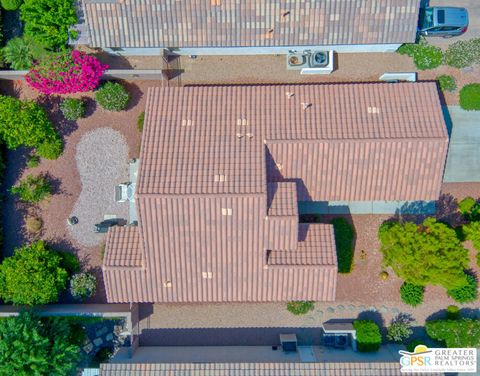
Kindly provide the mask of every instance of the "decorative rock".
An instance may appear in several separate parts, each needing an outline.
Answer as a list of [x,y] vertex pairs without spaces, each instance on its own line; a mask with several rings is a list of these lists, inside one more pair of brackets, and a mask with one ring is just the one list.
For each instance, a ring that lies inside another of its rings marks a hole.
[[392,308],[391,311],[392,313],[396,314],[400,313],[400,310],[397,308]]
[[114,337],[112,333],[108,333],[110,334],[107,334],[106,338],[105,338],[107,342],[108,342],[112,341]]
[[377,310],[375,306],[372,306],[368,308],[369,311],[376,312]]
[[382,305],[379,311],[382,313],[387,313],[389,311],[387,307],[383,305]]
[[104,335],[108,332],[108,328],[106,327],[102,327],[102,328],[96,331],[96,336],[99,337],[103,336]]
[[327,310],[328,313],[334,313],[335,312],[335,308],[332,307],[328,307]]
[[102,338],[97,338],[93,340],[94,345],[98,347],[102,345],[103,343],[103,342]]
[[366,310],[366,306],[364,305],[360,305],[359,307],[358,305],[358,310],[362,311]]
[[321,316],[325,313],[321,310],[317,310],[316,313]]
[[335,308],[337,308],[337,311],[344,311],[345,310],[345,306],[341,305],[339,305]]
[[348,306],[348,310],[350,311],[354,311],[356,310],[356,306],[352,304],[349,304]]
[[88,344],[83,347],[83,351],[88,354],[93,350],[94,345],[90,342],[88,342]]

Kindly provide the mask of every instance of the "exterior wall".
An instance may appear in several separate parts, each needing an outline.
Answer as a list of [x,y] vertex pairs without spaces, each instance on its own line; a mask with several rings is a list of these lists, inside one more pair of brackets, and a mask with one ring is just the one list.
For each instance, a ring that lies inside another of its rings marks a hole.
[[299,203],[299,213],[302,214],[416,214],[431,215],[435,214],[435,201],[349,201],[303,201]]
[[[401,44],[367,44],[365,45],[320,45],[298,46],[262,47],[234,47],[212,48],[208,47],[196,48],[195,47],[189,48],[168,48],[173,54],[182,55],[258,55],[281,54],[287,54],[293,50],[300,52],[307,50],[333,50],[338,53],[354,53],[375,52],[379,53],[386,52],[395,52]],[[163,48],[103,48],[106,52],[114,55],[137,56],[155,56],[163,54]]]

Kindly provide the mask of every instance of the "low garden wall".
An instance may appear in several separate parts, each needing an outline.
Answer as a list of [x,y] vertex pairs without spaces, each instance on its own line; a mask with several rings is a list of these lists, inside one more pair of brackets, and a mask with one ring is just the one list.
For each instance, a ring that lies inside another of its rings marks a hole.
[[[111,79],[134,80],[163,80],[164,76],[161,69],[148,69],[144,70],[126,69],[107,69],[102,78],[105,79]],[[11,70],[0,70],[0,79],[9,80],[24,80],[25,76],[29,72],[26,70],[17,71]]]

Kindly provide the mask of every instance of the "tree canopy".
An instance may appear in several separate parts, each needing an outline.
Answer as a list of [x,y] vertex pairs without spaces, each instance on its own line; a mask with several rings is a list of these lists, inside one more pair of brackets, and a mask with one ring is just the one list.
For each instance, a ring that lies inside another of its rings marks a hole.
[[57,301],[61,291],[65,289],[68,277],[68,273],[62,266],[62,259],[60,255],[53,251],[48,250],[45,246],[44,242],[39,241],[26,246],[16,249],[13,256],[5,258],[3,262],[0,266],[0,297],[6,302],[10,302],[20,305],[28,305],[45,304]]
[[11,317],[0,320],[0,375],[30,376],[46,376],[54,375],[59,376],[70,375],[74,372],[80,353],[79,344],[73,342],[72,328],[65,318],[40,318],[32,312],[24,311],[16,317]]
[[379,236],[385,265],[391,267],[399,277],[412,284],[422,286],[429,284],[444,286],[448,290],[464,286],[467,282],[464,270],[468,268],[469,262],[468,251],[464,248],[455,231],[447,225],[437,221],[433,218],[428,218],[420,225],[410,222],[403,223],[395,222],[386,222],[380,227]]

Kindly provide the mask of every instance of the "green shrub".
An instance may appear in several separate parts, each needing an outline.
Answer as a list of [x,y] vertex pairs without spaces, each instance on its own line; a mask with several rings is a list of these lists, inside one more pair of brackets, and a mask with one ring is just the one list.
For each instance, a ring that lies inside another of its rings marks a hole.
[[96,279],[94,275],[90,273],[79,273],[73,275],[70,282],[70,292],[73,298],[80,300],[85,300],[93,296],[96,290]]
[[68,120],[75,121],[85,116],[85,106],[84,102],[80,99],[70,98],[65,98],[60,105],[60,108],[64,116]]
[[55,136],[46,141],[39,145],[36,149],[37,154],[43,158],[51,160],[55,160],[63,153],[63,149],[64,145],[62,140],[59,136]]
[[97,101],[101,107],[109,111],[122,111],[127,107],[130,97],[127,91],[121,84],[108,81],[96,92],[95,96]]
[[459,210],[466,219],[470,220],[476,208],[478,208],[479,213],[480,211],[480,206],[476,201],[476,200],[471,197],[466,197],[458,203],[458,208]]
[[424,342],[420,340],[414,340],[410,342],[406,345],[407,352],[414,352],[416,347],[416,346],[420,345],[424,345]]
[[355,235],[355,231],[348,221],[344,218],[334,218],[332,222],[334,229],[336,249],[337,251],[338,269],[339,273],[350,273],[352,269],[353,259],[353,240]]
[[[0,138],[9,149],[15,149],[20,146],[33,147],[37,148],[37,154],[46,158],[55,156],[58,157],[58,145],[62,146],[61,140],[49,119],[45,110],[33,101],[23,101],[13,97],[0,95]],[[51,143],[55,143],[56,153],[46,153],[52,149],[50,148]]]
[[386,222],[379,228],[379,236],[381,244],[381,251],[384,256],[383,262],[386,266],[390,266],[398,276],[410,284],[421,286],[425,286],[429,284],[440,285],[447,289],[459,288],[465,284],[464,270],[468,268],[470,262],[469,253],[458,238],[456,231],[444,223],[438,222],[433,218],[426,218],[422,224],[418,225],[412,222]]
[[377,351],[380,347],[382,340],[381,334],[378,325],[374,322],[370,320],[355,320],[353,324],[354,328],[356,331],[357,343],[357,347],[358,351],[363,352],[370,352]]
[[453,43],[449,45],[445,53],[445,63],[453,67],[460,68],[464,68],[470,66],[474,64],[480,63],[480,38],[463,41],[458,41]]
[[10,189],[11,193],[18,196],[21,201],[29,203],[37,203],[47,198],[51,195],[52,191],[51,185],[44,175],[40,175],[34,176],[29,174],[25,179],[21,180],[20,183]]
[[436,340],[443,341],[448,348],[460,348],[469,347],[476,348],[480,347],[480,320],[476,319],[463,318],[458,320],[441,320],[427,321],[425,326],[428,336]]
[[474,221],[462,226],[462,230],[466,240],[470,240],[476,250],[480,250],[480,221]]
[[464,86],[460,91],[460,105],[462,109],[470,111],[471,110],[480,111],[480,83],[474,83],[470,84]]
[[15,70],[27,70],[33,67],[35,61],[41,58],[47,54],[45,48],[31,37],[26,36],[22,37],[18,37],[10,39],[7,44],[2,50],[4,60]]
[[456,301],[460,303],[466,303],[474,301],[477,299],[478,290],[477,289],[477,281],[475,277],[471,275],[467,274],[466,276],[466,283],[464,286],[454,289],[448,290],[448,295]]
[[77,24],[76,10],[74,6],[74,0],[25,0],[20,9],[20,17],[24,25],[24,34],[33,38],[47,47],[54,50],[60,49],[68,44],[68,31],[71,25]]
[[460,310],[458,306],[453,305],[449,305],[446,311],[448,321],[449,320],[455,320],[459,318],[460,316]]
[[444,59],[444,55],[441,49],[437,47],[430,45],[423,39],[417,44],[404,44],[396,51],[400,54],[407,55],[412,57],[415,65],[418,69],[423,70],[433,69],[439,66],[443,63]]
[[40,157],[36,155],[33,155],[29,156],[26,164],[27,168],[33,168],[38,167],[38,166],[40,163]]
[[81,268],[80,262],[78,259],[78,257],[70,252],[64,251],[57,251],[57,253],[60,257],[61,258],[61,262],[60,263],[62,268],[63,268],[67,271],[70,276],[74,274],[79,272]]
[[137,127],[140,132],[144,131],[143,130],[145,116],[145,112],[141,112],[137,120]]
[[5,258],[0,266],[0,296],[6,302],[10,302],[17,305],[32,305],[45,304],[56,302],[61,291],[65,289],[68,276],[67,271],[61,267],[61,258],[57,253],[49,250],[41,240],[30,245],[16,249],[13,256]]
[[310,301],[292,301],[287,304],[287,310],[293,314],[296,315],[301,315],[305,314],[314,309],[314,302]]
[[22,4],[23,0],[1,0],[0,2],[3,9],[10,11],[12,11],[17,10],[20,6]]
[[444,91],[454,92],[457,88],[456,81],[454,77],[450,75],[441,75],[436,77],[436,81],[437,80],[441,90]]
[[41,318],[31,311],[23,311],[16,317],[10,317],[0,320],[0,375],[39,376],[47,375],[66,376],[76,374],[77,363],[80,358],[80,344],[73,342],[74,333],[66,318],[57,317]]
[[401,298],[404,303],[414,307],[419,305],[423,302],[424,294],[424,287],[405,282],[400,289],[400,294]]
[[413,320],[410,315],[404,314],[399,314],[391,321],[391,325],[387,329],[387,336],[388,340],[395,342],[403,342],[407,339],[413,334],[412,325]]

